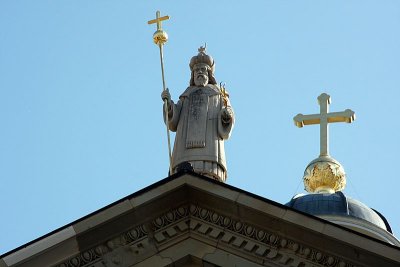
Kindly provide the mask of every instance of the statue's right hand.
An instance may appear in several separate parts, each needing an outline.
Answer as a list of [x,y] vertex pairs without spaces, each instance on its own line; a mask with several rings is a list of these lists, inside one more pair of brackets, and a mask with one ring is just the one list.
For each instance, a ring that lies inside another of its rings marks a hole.
[[168,104],[170,104],[171,98],[171,96],[169,92],[169,91],[168,87],[165,91],[164,89],[161,95],[161,97],[163,101],[167,100]]

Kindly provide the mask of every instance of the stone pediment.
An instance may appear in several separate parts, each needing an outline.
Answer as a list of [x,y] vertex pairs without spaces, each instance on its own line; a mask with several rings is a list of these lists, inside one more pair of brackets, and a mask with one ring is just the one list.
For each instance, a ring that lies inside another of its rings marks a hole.
[[315,217],[297,212],[287,207],[236,188],[193,173],[180,173],[156,183],[98,211],[24,247],[6,254],[0,261],[0,266],[107,267],[150,266],[289,266],[297,267],[316,266],[400,266],[400,252],[398,248],[338,226]]

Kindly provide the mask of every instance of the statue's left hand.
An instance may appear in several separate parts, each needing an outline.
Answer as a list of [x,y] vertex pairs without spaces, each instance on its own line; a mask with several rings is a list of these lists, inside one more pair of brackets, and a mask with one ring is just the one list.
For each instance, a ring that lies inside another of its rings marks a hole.
[[222,115],[221,113],[222,122],[226,124],[229,124],[232,120],[233,117],[233,113],[231,109],[227,109],[226,108],[222,109]]

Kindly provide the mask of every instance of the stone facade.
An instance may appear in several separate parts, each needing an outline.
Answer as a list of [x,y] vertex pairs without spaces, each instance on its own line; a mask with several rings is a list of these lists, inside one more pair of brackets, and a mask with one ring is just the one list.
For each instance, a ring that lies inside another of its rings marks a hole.
[[354,266],[400,266],[400,249],[396,247],[338,226],[312,216],[297,212],[287,207],[233,187],[193,173],[179,173],[142,190],[74,223],[70,224],[51,235],[3,256],[0,261],[0,267],[10,266],[93,267],[163,266],[288,266],[296,267],[317,266],[347,267]]

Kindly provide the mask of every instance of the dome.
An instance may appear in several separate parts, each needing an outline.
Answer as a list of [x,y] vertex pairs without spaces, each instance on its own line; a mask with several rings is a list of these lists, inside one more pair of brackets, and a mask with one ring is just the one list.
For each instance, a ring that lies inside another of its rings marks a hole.
[[367,221],[391,233],[392,233],[391,229],[387,221],[383,216],[359,201],[346,196],[340,191],[332,194],[325,194],[321,193],[317,194],[300,195],[293,197],[291,201],[285,205],[298,210],[315,216],[326,215],[331,215],[348,216]]
[[318,193],[305,195],[301,194],[294,196],[289,203],[285,204],[287,206],[302,212],[310,214],[362,233],[385,241],[394,244],[398,242],[394,237],[390,226],[385,217],[378,212],[370,208],[361,202],[346,196],[340,191],[333,193]]

